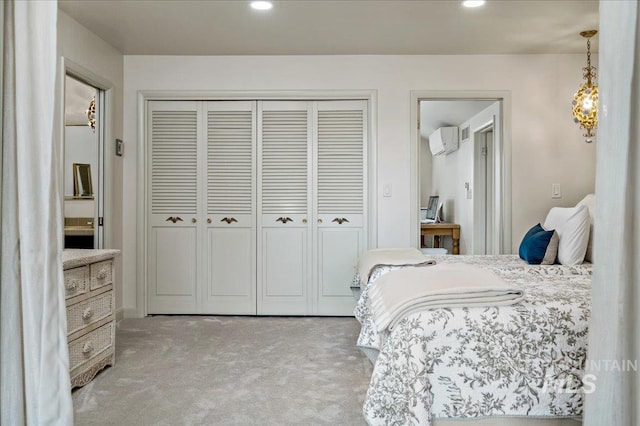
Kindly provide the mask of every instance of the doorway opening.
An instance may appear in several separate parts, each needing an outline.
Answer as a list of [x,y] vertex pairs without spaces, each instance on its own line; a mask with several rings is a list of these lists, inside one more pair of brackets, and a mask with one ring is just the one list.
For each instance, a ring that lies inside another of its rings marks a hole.
[[495,225],[495,176],[494,120],[492,118],[490,124],[475,132],[473,137],[474,143],[474,181],[473,190],[475,194],[474,201],[474,240],[473,254],[497,254],[493,248],[499,246],[494,230]]
[[[429,197],[438,196],[443,205],[439,215],[442,221],[459,228],[459,238],[442,238],[443,246],[451,253],[454,246],[460,254],[498,254],[511,252],[510,231],[510,143],[506,136],[509,123],[504,116],[510,105],[509,92],[412,92],[412,116],[417,121],[412,136],[411,147],[416,156],[412,160],[412,172],[413,198],[411,202],[411,212],[412,244],[417,247],[430,246],[430,239],[421,238],[425,232],[423,228],[431,226],[422,224],[419,213]],[[426,235],[431,235],[434,231],[430,229]]]
[[64,231],[64,248],[96,249],[105,247],[103,222],[104,216],[104,112],[105,92],[68,72],[65,76],[63,157]]

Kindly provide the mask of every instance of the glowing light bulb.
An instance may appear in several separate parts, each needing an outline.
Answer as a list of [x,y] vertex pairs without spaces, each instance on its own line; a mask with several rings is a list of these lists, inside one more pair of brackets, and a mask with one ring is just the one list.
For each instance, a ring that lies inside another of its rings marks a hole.
[[474,8],[482,6],[485,4],[485,0],[466,0],[462,2],[463,6],[469,8]]
[[256,10],[268,10],[272,9],[273,5],[271,2],[267,1],[254,1],[250,3],[251,7]]

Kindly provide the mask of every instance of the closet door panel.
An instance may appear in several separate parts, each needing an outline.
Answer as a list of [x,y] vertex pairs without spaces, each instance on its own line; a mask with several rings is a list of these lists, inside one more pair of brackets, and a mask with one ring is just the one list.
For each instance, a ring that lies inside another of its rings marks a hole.
[[310,153],[311,131],[311,103],[304,101],[259,102],[258,168],[259,172],[258,188],[259,252],[258,314],[298,315],[310,313],[310,231],[309,214],[311,203],[311,157]]
[[151,267],[149,271],[149,314],[176,313],[195,313],[195,303],[197,260],[195,240],[195,230],[191,227],[184,229],[161,227],[154,227],[151,231],[149,237],[148,253]]
[[[211,228],[208,232],[208,249],[210,254],[208,266],[209,270],[208,295],[213,298],[224,298],[228,297],[239,298],[250,298],[253,293],[252,265],[250,264],[253,235],[250,228],[235,227],[237,228]],[[236,311],[232,313],[254,313],[254,307],[248,306],[245,312]]]
[[316,314],[325,315],[353,315],[355,303],[349,287],[358,258],[366,246],[365,234],[366,224],[365,206],[366,202],[366,156],[367,134],[366,101],[318,101],[316,105],[316,117],[314,155],[316,167],[314,195],[315,203],[315,216],[316,270],[314,286]]
[[206,103],[206,155],[204,199],[206,199],[206,226],[207,243],[205,249],[205,279],[200,292],[200,312],[211,314],[256,314],[256,272],[255,199],[255,181],[256,101],[213,101]]
[[311,134],[310,107],[308,102],[296,102],[274,101],[262,103],[260,126],[260,156],[259,165],[261,170],[260,191],[260,214],[307,214],[310,202],[309,191],[309,182],[311,158],[308,152]]
[[[267,284],[264,288],[265,296],[282,301],[288,314],[297,313],[302,314],[306,313],[306,297],[308,292],[306,284],[307,264],[304,258],[306,252],[307,234],[304,229],[285,229],[272,228],[263,230],[263,247],[266,257],[263,272],[263,281]],[[275,310],[261,312],[264,313],[283,313]],[[294,302],[298,307],[297,309],[287,305]]]
[[355,271],[353,259],[358,257],[361,251],[361,237],[362,230],[357,228],[344,229],[324,228],[318,232],[319,260],[319,284],[321,296],[325,298],[353,296],[349,286],[344,285],[344,277],[349,276],[353,277]]
[[148,150],[147,155],[148,173],[147,177],[149,190],[147,203],[148,219],[147,263],[148,271],[148,314],[168,313],[193,313],[196,309],[196,290],[198,279],[198,257],[197,216],[199,204],[198,194],[198,122],[200,114],[197,102],[153,102],[149,103],[147,124]]

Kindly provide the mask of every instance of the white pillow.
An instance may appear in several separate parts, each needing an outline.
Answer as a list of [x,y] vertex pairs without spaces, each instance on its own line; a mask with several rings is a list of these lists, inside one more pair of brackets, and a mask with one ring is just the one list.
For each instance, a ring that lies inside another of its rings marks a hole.
[[559,236],[558,259],[561,264],[571,266],[583,263],[588,244],[590,220],[588,208],[584,205],[570,208],[553,207],[549,212],[543,226],[547,230],[556,230]]
[[594,230],[595,202],[595,194],[589,194],[576,205],[577,206],[586,205],[589,211],[590,221],[590,230],[588,244],[587,249],[584,260],[589,262],[593,262],[593,246]]

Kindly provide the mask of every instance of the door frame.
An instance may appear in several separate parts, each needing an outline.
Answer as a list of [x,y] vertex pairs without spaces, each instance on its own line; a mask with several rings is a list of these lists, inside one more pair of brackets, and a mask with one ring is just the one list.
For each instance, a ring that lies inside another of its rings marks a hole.
[[[493,201],[493,191],[489,191],[489,188],[495,188],[494,182],[495,164],[494,145],[495,139],[492,135],[491,142],[491,146],[487,141],[487,134],[495,131],[495,117],[488,122],[482,125],[473,131],[474,153],[474,177],[473,194],[474,200],[473,204],[474,216],[473,243],[472,252],[482,254],[495,254],[496,236],[493,230],[495,226],[495,204]],[[492,195],[490,204],[486,201],[488,193]],[[477,224],[476,218],[483,217],[479,227]],[[491,247],[490,252],[487,252],[487,246],[490,241]],[[487,212],[491,208],[491,215],[488,219]],[[490,177],[491,182],[491,186],[487,185],[487,181]]]
[[148,168],[146,153],[148,148],[147,131],[147,106],[149,101],[168,100],[215,101],[254,100],[258,101],[275,100],[368,100],[368,140],[367,177],[368,181],[367,194],[367,222],[363,225],[368,235],[368,247],[377,247],[377,172],[377,90],[311,90],[289,91],[161,91],[138,91],[137,98],[137,180],[136,184],[137,194],[136,240],[137,244],[136,255],[136,313],[128,312],[127,317],[143,317],[147,315],[147,250],[146,246],[147,236],[147,183]]
[[[58,152],[58,169],[60,178],[58,183],[61,196],[61,206],[64,207],[64,177],[65,106],[66,76],[68,75],[96,88],[103,93],[102,112],[98,111],[103,121],[100,125],[102,133],[99,137],[99,156],[102,161],[102,173],[99,174],[97,186],[101,192],[96,207],[96,216],[102,211],[103,222],[102,231],[102,247],[107,248],[112,246],[113,240],[113,164],[115,152],[114,128],[115,124],[114,97],[114,84],[107,79],[63,56],[60,59],[60,66],[58,74],[57,97],[59,102],[56,109],[57,118],[55,122],[59,129],[55,133],[58,139],[56,145]],[[110,144],[110,140],[114,140],[114,144]]]
[[500,200],[495,204],[500,206],[499,213],[501,217],[501,226],[499,230],[501,247],[499,249],[500,253],[511,253],[511,225],[512,221],[511,198],[511,92],[506,90],[486,90],[482,91],[466,90],[411,90],[410,95],[411,100],[410,109],[410,142],[409,147],[410,169],[410,243],[412,247],[420,248],[419,228],[420,178],[420,166],[419,162],[420,148],[419,115],[421,100],[501,100],[502,129],[501,146],[493,148],[500,149],[500,164],[495,164],[498,168],[499,182],[496,182],[500,189],[495,195]]

